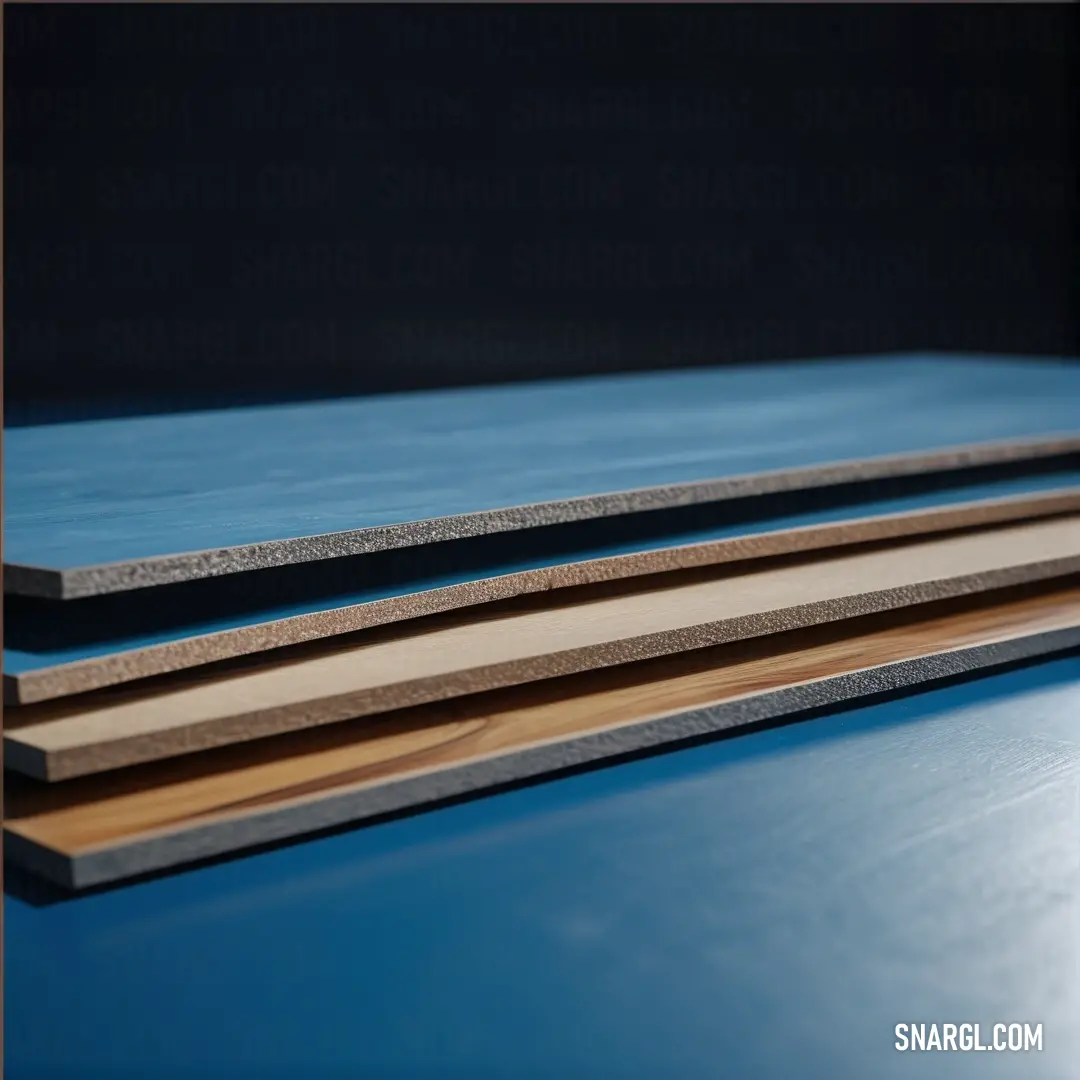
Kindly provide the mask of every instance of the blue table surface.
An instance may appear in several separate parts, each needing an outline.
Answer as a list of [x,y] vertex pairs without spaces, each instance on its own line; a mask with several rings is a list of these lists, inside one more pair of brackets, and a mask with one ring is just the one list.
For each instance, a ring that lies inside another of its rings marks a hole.
[[973,501],[1036,494],[1064,488],[1080,488],[1080,473],[1063,471],[994,482],[954,487],[895,498],[871,500],[845,506],[831,506],[811,512],[733,523],[667,535],[661,541],[654,537],[529,558],[510,558],[480,571],[473,569],[418,577],[410,581],[355,590],[335,596],[291,603],[271,602],[256,608],[147,630],[35,650],[8,648],[3,649],[3,670],[10,675],[18,675],[58,665],[285,618],[453,585],[479,578],[672,546],[710,542],[775,530],[822,525],[859,517],[902,513]]
[[582,496],[992,441],[1080,431],[1080,364],[929,355],[660,373],[384,396],[373,398],[17,428],[5,435],[5,560],[55,570],[407,522]]
[[[747,1080],[1000,1077],[1076,1080],[1080,1040],[1080,657],[1072,656],[798,724],[682,750],[51,906],[8,899],[6,910],[5,1076],[10,1080],[361,1078],[373,1080],[642,1080],[704,1078]],[[1042,1023],[1043,1053],[902,1054],[893,1049],[896,1023]]]

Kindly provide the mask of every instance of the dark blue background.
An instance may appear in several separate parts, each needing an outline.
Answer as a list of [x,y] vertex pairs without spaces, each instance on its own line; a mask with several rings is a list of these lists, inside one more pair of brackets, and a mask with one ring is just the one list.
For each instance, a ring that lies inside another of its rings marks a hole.
[[84,414],[222,400],[278,398],[647,368],[920,349],[1075,355],[1077,12],[1073,5],[501,6],[241,5],[15,5],[5,22],[6,404],[14,420],[71,408]]

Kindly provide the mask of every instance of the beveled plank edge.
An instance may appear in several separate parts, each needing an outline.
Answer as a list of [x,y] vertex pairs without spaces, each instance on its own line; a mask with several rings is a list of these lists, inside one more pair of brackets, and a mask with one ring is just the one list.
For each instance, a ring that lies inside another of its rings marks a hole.
[[1066,487],[1045,492],[969,501],[943,506],[751,534],[715,541],[647,550],[494,576],[424,591],[275,620],[40,669],[3,678],[4,705],[29,705],[265,651],[516,597],[582,585],[787,554],[805,554],[883,540],[903,540],[950,530],[1041,519],[1080,511],[1080,487]]
[[191,829],[166,828],[152,831],[129,843],[109,844],[73,857],[22,837],[12,846],[13,834],[7,834],[9,856],[14,863],[73,892],[248,849],[488,790],[581,766],[760,723],[965,674],[1080,648],[1080,625],[894,662],[622,725],[614,725],[576,738],[556,739],[447,768],[430,770],[391,781],[371,781],[328,795],[293,800],[269,811],[226,816]]
[[[28,700],[23,696],[20,676],[14,675],[4,672],[2,676],[2,704],[6,707],[33,703],[40,699],[34,698]],[[40,700],[49,700],[48,697]]]
[[11,831],[5,826],[3,832],[3,848],[4,862],[18,867],[55,884],[68,891],[75,891],[86,886],[79,882],[76,870],[76,861],[64,854],[30,840],[16,832]]
[[38,748],[9,739],[5,733],[3,741],[3,768],[32,778],[36,780],[46,781],[50,779],[47,754]]
[[[267,541],[259,543],[55,570],[5,563],[4,592],[58,599],[75,599],[254,570],[577,521],[826,486],[1059,456],[1080,451],[1080,434],[1056,433],[1033,439],[1005,440],[877,457],[586,496],[375,527]],[[41,573],[60,575],[60,596],[33,590],[56,586]]]
[[[226,745],[463,696],[682,652],[856,617],[1062,577],[1080,572],[1080,554],[833,598],[534,657],[466,669],[450,675],[441,675],[205,721],[193,726],[177,726],[52,752],[39,750],[20,738],[20,729],[3,735],[6,766],[17,771],[30,751],[39,755],[44,774],[35,771],[34,778],[55,782]],[[324,713],[312,720],[311,701],[318,701]]]
[[4,593],[9,594],[30,596],[53,600],[64,599],[64,572],[42,567],[4,562],[3,567]]

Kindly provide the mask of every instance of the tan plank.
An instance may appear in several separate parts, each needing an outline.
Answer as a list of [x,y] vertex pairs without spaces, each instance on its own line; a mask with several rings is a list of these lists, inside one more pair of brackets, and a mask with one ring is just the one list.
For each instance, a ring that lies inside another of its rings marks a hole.
[[105,691],[82,700],[32,707],[8,718],[5,746],[8,767],[56,780],[210,747],[560,675],[569,674],[1067,573],[1080,569],[1080,516],[1064,518],[749,570],[671,575],[626,586],[601,587],[584,598],[479,610],[486,618],[450,618],[426,627],[318,649],[211,676],[176,676],[146,691]]
[[184,830],[216,819],[261,813],[296,800],[318,799],[349,786],[378,784],[517,751],[544,741],[567,739],[711,704],[917,657],[1080,626],[1080,583],[1068,588],[953,600],[699,651],[398,712],[375,722],[346,723],[57,785],[21,780],[9,792],[6,828],[13,834],[68,857],[125,843],[161,830]]

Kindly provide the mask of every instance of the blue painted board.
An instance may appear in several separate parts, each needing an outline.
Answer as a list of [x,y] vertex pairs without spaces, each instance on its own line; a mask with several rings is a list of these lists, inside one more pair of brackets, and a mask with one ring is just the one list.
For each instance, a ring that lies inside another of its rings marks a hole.
[[927,355],[633,375],[34,427],[12,429],[5,437],[5,560],[57,570],[425,520],[571,498],[969,444],[1080,432],[1080,364]]
[[[1080,843],[1080,657],[1074,656],[973,682],[648,759],[43,908],[9,897],[6,907],[5,1077],[9,1080],[272,1080],[301,1076],[308,1080],[656,1080],[859,1080],[993,1078],[1075,1080],[1080,1051]],[[1045,1049],[1023,1054],[902,1054],[894,1049],[894,1025],[905,1021],[993,1022],[1042,1022]]]
[[[129,604],[125,595],[80,601],[60,612],[55,601],[19,609],[22,620],[8,619],[9,637],[28,634],[31,618],[49,624],[42,633],[54,633],[57,629],[77,635],[76,620],[86,623],[94,638],[55,643],[44,637],[44,644],[33,647],[3,649],[3,671],[13,676],[74,662],[236,628],[448,586],[487,577],[667,547],[710,542],[771,531],[828,524],[863,517],[904,513],[975,501],[1036,494],[1066,488],[1080,488],[1080,472],[1055,472],[992,482],[935,489],[899,497],[871,499],[792,514],[731,522],[664,535],[604,542],[572,551],[530,552],[527,557],[515,557],[512,551],[501,550],[500,557],[481,569],[468,567],[426,574],[421,563],[413,578],[376,584],[337,593],[282,602],[273,588],[251,588],[249,606],[212,614],[198,608],[180,609],[177,619],[166,624],[135,625],[117,634],[124,627],[119,606]],[[153,618],[168,619],[168,599],[160,594],[153,602],[138,600]]]

